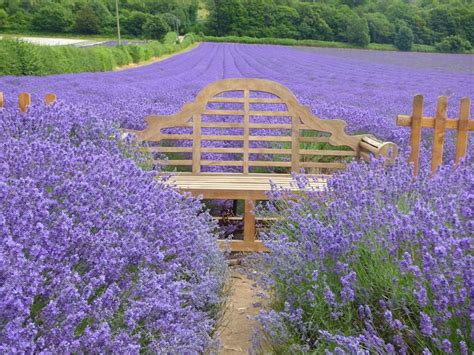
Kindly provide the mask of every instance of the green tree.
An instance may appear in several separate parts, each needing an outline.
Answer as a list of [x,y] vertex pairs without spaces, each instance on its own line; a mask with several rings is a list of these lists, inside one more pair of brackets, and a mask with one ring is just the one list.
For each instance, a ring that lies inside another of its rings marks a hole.
[[9,29],[13,30],[22,31],[29,29],[31,25],[32,20],[32,16],[24,10],[20,9],[8,18]]
[[331,29],[326,22],[322,17],[316,7],[309,5],[305,4],[299,7],[300,21],[298,27],[300,38],[305,39],[312,39],[327,40],[331,39],[333,34]]
[[100,21],[94,12],[89,6],[85,6],[78,11],[76,15],[75,26],[75,31],[86,34],[94,34],[99,33],[100,29]]
[[148,18],[147,19],[143,27],[143,32],[146,37],[150,39],[162,40],[166,34],[168,32],[171,30],[168,24],[163,20],[162,16],[158,15],[155,15]]
[[354,44],[358,46],[365,47],[369,44],[370,40],[369,34],[369,30],[367,22],[365,19],[359,17],[350,22],[347,28],[346,38],[349,43]]
[[[76,18],[78,12],[79,12],[84,8],[89,8],[94,14],[97,18],[99,23],[99,32],[104,33],[112,33],[117,30],[115,30],[115,18],[110,11],[115,11],[115,2],[112,0],[58,0],[62,5],[70,7],[72,11]],[[121,9],[121,15],[120,13],[121,19],[124,13],[128,13],[128,9]]]
[[369,29],[370,38],[371,42],[380,43],[392,43],[395,30],[395,26],[381,13],[370,13],[365,16],[367,20]]
[[470,9],[465,11],[461,19],[461,25],[463,32],[465,38],[472,44],[474,43],[474,9]]
[[297,38],[299,35],[297,27],[300,18],[298,12],[293,8],[288,6],[280,5],[275,8],[274,18],[275,24],[273,30],[272,37],[289,38]]
[[333,25],[330,25],[335,35],[336,40],[345,42],[349,42],[349,38],[347,37],[348,33],[348,28],[350,24],[358,20],[359,16],[352,10],[346,5],[337,7],[335,14],[333,17],[334,21]]
[[341,0],[341,3],[353,7],[364,5],[367,1],[368,0]]
[[208,22],[207,25],[209,33],[217,36],[234,35],[240,35],[245,34],[243,26],[244,24],[245,8],[240,0],[215,0],[210,3]]
[[431,28],[434,32],[434,41],[437,42],[443,38],[447,36],[454,35],[458,27],[457,20],[455,14],[451,10],[451,6],[440,6],[434,8],[430,13],[429,23]]
[[429,18],[428,12],[416,6],[412,3],[408,4],[401,2],[394,2],[388,8],[385,15],[393,24],[403,20],[412,31],[415,43],[429,44],[433,44],[433,32],[430,28],[427,22]]
[[0,29],[5,29],[7,27],[8,21],[8,16],[7,12],[3,9],[0,9]]
[[122,24],[126,33],[136,36],[140,36],[143,35],[143,31],[144,25],[147,20],[151,15],[143,13],[143,12],[136,11],[132,11],[129,16],[125,17],[125,19]]
[[394,45],[399,49],[403,51],[410,51],[412,47],[414,38],[412,30],[404,22],[401,22],[401,23],[398,27],[394,37]]
[[40,8],[40,9],[34,16],[32,21],[32,25],[34,29],[39,31],[56,32],[62,32],[69,28],[73,24],[72,13],[61,5],[57,3],[49,3]]
[[436,44],[436,49],[441,52],[454,53],[463,53],[472,49],[471,43],[458,35],[446,36],[441,42]]
[[171,13],[166,13],[162,15],[162,16],[164,20],[169,26],[171,29],[177,33],[179,33],[179,29],[181,25],[181,22],[179,18],[175,15]]

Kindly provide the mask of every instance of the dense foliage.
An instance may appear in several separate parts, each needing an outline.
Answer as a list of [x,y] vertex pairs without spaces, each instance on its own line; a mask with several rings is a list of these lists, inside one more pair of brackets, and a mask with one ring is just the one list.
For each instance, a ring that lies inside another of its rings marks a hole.
[[[327,348],[336,354],[351,353],[419,354],[446,353],[470,354],[474,347],[472,332],[474,245],[474,194],[474,159],[455,170],[449,165],[431,179],[427,174],[414,180],[409,167],[400,163],[388,169],[375,161],[371,166],[355,164],[342,174],[330,179],[327,193],[312,190],[304,176],[297,176],[294,182],[306,192],[274,202],[270,210],[282,218],[265,238],[271,254],[258,257],[257,262],[261,284],[271,291],[271,309],[262,313],[259,318],[263,328],[261,344],[269,343],[280,353],[322,353]],[[274,197],[282,196],[277,187],[273,192]]]
[[[100,46],[81,48],[70,46],[40,46],[17,40],[0,40],[0,56],[10,60],[0,61],[0,75],[48,75],[52,74],[86,72],[109,71],[117,67],[133,63],[137,63],[167,54],[173,53],[188,47],[196,40],[192,34],[187,35],[181,43],[177,43],[176,33],[170,32],[166,37],[164,43],[153,41],[144,44],[109,47],[105,46]],[[156,37],[164,38],[164,34],[156,33]]]
[[[226,36],[222,37],[210,36],[199,36],[200,41],[224,43],[264,44],[270,44],[290,46],[320,47],[333,48],[348,48],[359,49],[359,46],[343,42],[329,41],[306,39],[278,38],[272,38],[262,37],[262,38],[242,36]],[[397,47],[392,44],[387,44],[373,43],[374,42],[367,44],[367,49],[375,50],[396,51]],[[421,52],[435,52],[435,47],[428,45],[413,44],[411,48],[412,51]]]
[[176,191],[156,181],[155,173],[143,171],[129,156],[134,157],[133,148],[118,139],[113,121],[74,106],[56,104],[52,108],[32,107],[27,114],[19,113],[16,108],[0,110],[0,231],[2,238],[0,249],[0,319],[0,348],[3,353],[81,353],[95,349],[107,352],[131,353],[148,352],[159,353],[173,351],[202,352],[211,345],[225,272],[225,263],[213,236],[214,224],[199,201],[184,197]]
[[[239,36],[302,39],[344,42],[363,47],[370,43],[394,44],[403,50],[410,50],[408,35],[415,44],[434,45],[451,36],[458,36],[472,45],[474,38],[474,9],[470,0],[429,1],[375,0],[349,1],[343,0],[310,1],[294,0],[165,0],[150,1],[141,0],[121,0],[120,5],[120,19],[124,35],[159,39],[154,28],[166,27],[160,33],[172,30],[180,33],[193,32],[216,36]],[[115,1],[105,0],[81,0],[50,2],[45,0],[35,1],[8,0],[0,3],[0,30],[16,31],[71,32],[90,34],[114,34]],[[444,46],[438,46],[438,50],[443,50]]]
[[313,2],[307,1],[255,0],[207,0],[210,14],[207,26],[208,34],[218,36],[234,35],[239,36],[308,39],[338,41],[364,46],[370,41],[380,43],[393,43],[403,50],[410,50],[410,37],[407,33],[411,32],[411,41],[418,44],[434,45],[448,36],[457,35],[470,42],[474,41],[474,9],[470,1],[458,0],[444,2],[428,1],[373,0],[353,1],[334,0]]
[[[0,30],[19,31],[60,32],[58,33],[71,32],[89,34],[104,34],[109,35],[115,33],[115,1],[101,0],[80,0],[51,2],[46,0],[34,1],[24,1],[10,0],[0,2]],[[160,39],[161,35],[156,37],[156,31],[150,31],[150,27],[155,25],[166,28],[161,32],[165,33],[171,30],[183,33],[189,32],[196,19],[198,6],[196,0],[156,0],[152,1],[120,1],[120,20],[123,24],[122,28],[123,34],[127,35],[144,37],[152,39]],[[143,26],[148,22],[148,29]]]

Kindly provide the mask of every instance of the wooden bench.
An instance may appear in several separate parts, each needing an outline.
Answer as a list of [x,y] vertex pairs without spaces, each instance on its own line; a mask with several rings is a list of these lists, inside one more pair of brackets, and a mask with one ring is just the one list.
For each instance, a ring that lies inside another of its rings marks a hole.
[[271,188],[270,181],[290,189],[298,189],[291,185],[291,172],[304,172],[313,176],[312,183],[315,188],[323,189],[329,174],[344,168],[349,161],[355,158],[369,159],[371,155],[384,156],[389,160],[395,159],[398,146],[389,142],[382,142],[371,135],[349,135],[345,133],[346,122],[342,120],[323,120],[312,114],[309,108],[301,105],[289,89],[275,82],[257,79],[228,79],[215,82],[204,88],[197,96],[194,102],[185,104],[181,111],[172,115],[153,115],[146,117],[147,127],[143,130],[124,130],[134,133],[139,141],[143,142],[142,151],[150,153],[154,162],[172,168],[176,173],[167,181],[182,190],[205,199],[223,199],[244,200],[243,220],[244,224],[243,240],[232,240],[229,247],[234,251],[264,251],[263,244],[256,239],[256,219],[252,210],[257,200],[267,200],[267,193]]

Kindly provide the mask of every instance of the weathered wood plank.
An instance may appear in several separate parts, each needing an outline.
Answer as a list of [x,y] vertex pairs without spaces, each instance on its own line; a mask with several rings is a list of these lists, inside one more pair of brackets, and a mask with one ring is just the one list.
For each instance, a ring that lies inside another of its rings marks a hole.
[[470,115],[470,99],[466,97],[461,99],[459,118],[458,130],[456,147],[455,164],[458,164],[460,161],[466,154],[468,142],[468,127]]
[[250,92],[247,88],[244,92],[244,118],[243,123],[244,127],[243,138],[243,173],[248,175],[249,171],[249,135],[250,137],[249,118],[250,107],[249,100]]
[[192,160],[164,160],[156,159],[158,160],[153,160],[153,163],[157,164],[166,165],[186,166],[192,166]]
[[413,112],[411,118],[411,123],[410,146],[411,150],[410,151],[409,161],[413,163],[414,167],[414,175],[418,175],[419,169],[420,148],[421,140],[422,129],[423,107],[424,99],[422,95],[415,95],[413,102]]
[[[242,98],[231,98],[219,97],[215,97],[208,100],[209,103],[244,103],[246,99]],[[281,99],[269,98],[250,98],[249,96],[248,102],[250,103],[254,103],[275,104],[284,104],[284,103]]]
[[28,108],[31,104],[31,94],[26,92],[23,92],[19,94],[18,101],[19,108],[21,112],[26,112]]
[[[225,110],[219,109],[213,110],[207,109],[202,112],[203,115],[209,115],[232,116],[242,116],[245,114],[244,110]],[[289,117],[292,115],[287,111],[257,111],[253,110],[248,112],[250,116],[258,116],[279,117]]]
[[201,163],[201,165],[206,166],[243,166],[243,162],[241,161],[237,161],[231,160],[233,161],[223,160],[202,160]]
[[141,146],[140,151],[145,152],[151,152],[172,153],[189,153],[193,151],[193,148],[189,147],[173,147],[175,146],[169,147],[165,147],[157,146],[155,147],[142,147]]
[[[411,116],[405,115],[397,115],[397,125],[402,126],[411,126]],[[422,125],[421,123],[422,128],[435,128],[435,122],[436,118],[434,117],[425,116],[422,120]],[[458,129],[458,119],[451,119],[447,118],[446,121],[446,129]],[[468,130],[474,130],[474,120],[469,120],[468,126]]]
[[301,132],[299,128],[300,124],[300,119],[298,115],[294,114],[292,116],[291,145],[291,167],[292,171],[298,172],[300,169],[300,136]]
[[44,99],[46,106],[49,106],[57,100],[57,96],[53,93],[48,93],[45,97]]
[[447,110],[448,98],[445,96],[440,96],[437,101],[436,117],[434,129],[433,140],[433,145],[431,167],[432,174],[434,174],[439,166],[442,162],[443,156],[444,143],[446,123],[447,117]]
[[201,129],[201,115],[197,112],[193,117],[193,142],[192,165],[192,173],[199,173],[201,169],[201,136],[202,138]]

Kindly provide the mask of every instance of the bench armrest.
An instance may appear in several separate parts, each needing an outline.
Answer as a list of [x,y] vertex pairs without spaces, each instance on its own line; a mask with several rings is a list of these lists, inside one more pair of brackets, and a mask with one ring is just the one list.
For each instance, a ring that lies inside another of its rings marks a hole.
[[376,158],[381,156],[385,158],[388,164],[393,164],[398,154],[398,147],[395,143],[391,142],[384,142],[380,140],[373,136],[366,136],[361,139],[359,146],[359,157],[366,161],[370,161],[372,155]]

